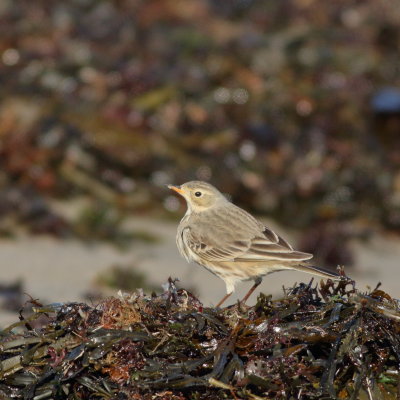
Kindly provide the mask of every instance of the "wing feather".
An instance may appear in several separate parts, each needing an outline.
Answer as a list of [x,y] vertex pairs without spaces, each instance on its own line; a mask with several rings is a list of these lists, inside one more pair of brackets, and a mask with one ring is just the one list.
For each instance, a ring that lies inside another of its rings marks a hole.
[[206,260],[210,262],[225,261],[266,261],[270,260],[279,261],[303,261],[312,258],[311,254],[296,251],[283,239],[266,227],[254,234],[249,234],[247,239],[243,238],[239,240],[235,239],[232,235],[225,235],[222,239],[218,234],[212,242],[213,235],[207,234],[201,235],[195,228],[186,226],[182,233],[182,240],[194,255],[194,259]]

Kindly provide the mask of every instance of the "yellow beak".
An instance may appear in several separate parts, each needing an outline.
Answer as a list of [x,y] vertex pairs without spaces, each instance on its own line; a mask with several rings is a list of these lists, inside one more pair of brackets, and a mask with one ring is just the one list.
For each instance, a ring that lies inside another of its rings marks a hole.
[[177,192],[178,194],[183,195],[183,190],[178,186],[168,185],[168,188]]

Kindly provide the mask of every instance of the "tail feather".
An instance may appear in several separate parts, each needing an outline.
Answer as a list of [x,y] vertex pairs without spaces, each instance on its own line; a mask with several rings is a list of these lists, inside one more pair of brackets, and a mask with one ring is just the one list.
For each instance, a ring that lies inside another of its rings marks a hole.
[[307,273],[313,274],[324,278],[327,278],[335,280],[344,280],[347,278],[346,277],[336,272],[327,270],[323,268],[315,266],[310,265],[306,265],[302,264],[304,265],[298,265],[294,267],[293,268],[293,269]]

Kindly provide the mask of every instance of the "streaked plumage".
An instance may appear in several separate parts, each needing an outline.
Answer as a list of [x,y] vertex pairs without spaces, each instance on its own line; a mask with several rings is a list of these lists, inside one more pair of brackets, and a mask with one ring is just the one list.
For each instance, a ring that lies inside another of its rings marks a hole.
[[261,282],[261,277],[272,272],[287,269],[298,270],[329,278],[340,279],[340,275],[301,263],[312,258],[312,254],[304,253],[293,249],[291,245],[244,210],[229,202],[218,190],[208,183],[197,181],[192,181],[180,186],[168,186],[185,198],[188,208],[186,213],[179,225],[176,239],[179,252],[185,257],[188,262],[193,261],[205,267],[211,272],[224,280],[228,295],[233,292],[238,281],[253,279],[257,282]]

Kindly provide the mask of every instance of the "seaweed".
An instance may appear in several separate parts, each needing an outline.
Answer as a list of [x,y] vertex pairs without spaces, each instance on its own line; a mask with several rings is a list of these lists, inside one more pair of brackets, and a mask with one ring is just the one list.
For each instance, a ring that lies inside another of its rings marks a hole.
[[[341,282],[302,283],[285,290],[282,298],[275,300],[261,293],[253,307],[237,303],[222,309],[203,306],[200,300],[184,289],[178,289],[171,278],[163,294],[147,296],[142,291],[106,299],[94,306],[81,303],[56,304],[44,306],[37,302],[32,305],[33,314],[4,330],[0,340],[0,397],[19,399],[197,399],[370,399],[375,398],[396,399],[400,392],[400,303],[378,288],[366,293],[359,292],[353,283]],[[42,315],[41,327],[32,328]]]

